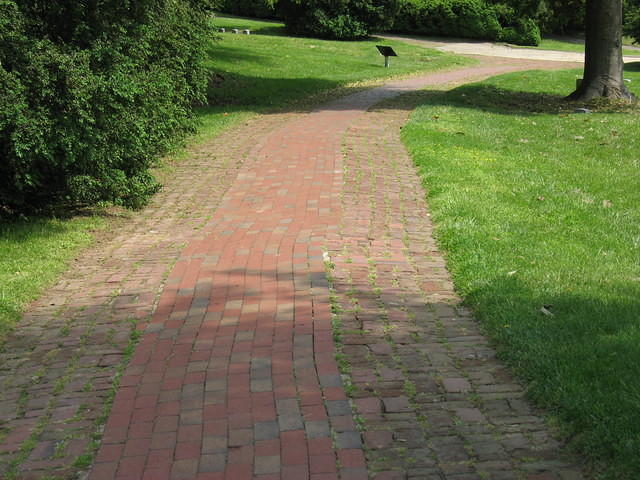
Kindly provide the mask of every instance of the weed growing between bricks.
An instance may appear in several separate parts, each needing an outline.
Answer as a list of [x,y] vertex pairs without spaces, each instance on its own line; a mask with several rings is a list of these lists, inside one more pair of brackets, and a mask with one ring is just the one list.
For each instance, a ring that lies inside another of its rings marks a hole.
[[128,365],[138,343],[142,333],[136,327],[136,321],[131,319],[131,332],[128,345],[124,351],[122,360],[117,367],[115,373],[112,386],[105,398],[104,406],[102,414],[94,421],[95,431],[91,436],[91,442],[87,447],[85,453],[77,457],[73,465],[75,467],[82,470],[88,469],[92,464],[100,444],[101,439],[104,431],[104,427],[110,414],[115,396],[119,388],[121,378],[125,370]]
[[331,260],[332,309],[336,316],[334,337],[339,339],[339,363],[349,385],[349,397],[363,437],[370,476],[422,480],[476,478],[496,480],[523,478],[583,478],[577,469],[557,455],[558,443],[551,438],[543,421],[522,399],[523,391],[498,362],[469,312],[460,306],[441,254],[437,251],[421,188],[410,160],[399,142],[398,133],[411,107],[401,99],[377,107],[352,126],[345,137],[342,206],[343,217],[338,235],[329,241],[328,250]]
[[[56,403],[56,399],[65,389],[79,365],[79,359],[85,354],[86,340],[91,336],[92,328],[85,333],[78,349],[70,361],[64,375],[57,379],[52,395],[45,407],[46,413],[40,417],[35,427],[28,438],[22,442],[18,452],[9,464],[8,468],[3,477],[4,480],[16,480],[20,478],[19,467],[27,460],[37,444],[45,428],[52,419],[52,411]],[[108,417],[115,394],[119,386],[119,380],[136,346],[140,333],[136,328],[136,321],[132,319],[127,322],[131,324],[129,340],[121,363],[116,367],[112,386],[106,397],[102,414],[94,420],[95,431],[91,436],[91,441],[87,447],[85,453],[79,455],[73,463],[73,467],[86,470],[91,464],[95,453],[98,448],[104,425]],[[47,372],[43,366],[32,379],[32,383],[23,388],[19,405],[23,417],[26,412],[25,407],[30,397],[29,392]],[[64,455],[64,451],[68,444],[74,437],[74,432],[67,432],[61,440],[57,441],[52,459],[61,459]],[[39,478],[52,480],[64,477],[56,475],[45,475]],[[82,417],[82,406],[80,406],[75,417]],[[85,390],[91,388],[90,382],[86,384]]]

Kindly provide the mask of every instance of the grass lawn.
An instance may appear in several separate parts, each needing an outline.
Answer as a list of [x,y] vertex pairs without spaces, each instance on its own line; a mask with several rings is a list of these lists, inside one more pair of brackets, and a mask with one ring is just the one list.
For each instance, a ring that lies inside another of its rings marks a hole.
[[65,269],[69,261],[78,249],[90,243],[93,231],[103,227],[105,222],[100,217],[77,217],[69,220],[47,219],[32,219],[0,224],[0,345],[8,332],[19,319],[25,305],[36,298],[42,290],[53,283],[61,271]]
[[[540,44],[536,47],[526,46],[515,46],[518,48],[530,48],[546,50],[554,50],[572,52],[584,52],[584,41],[579,39],[571,40],[565,40],[558,38],[543,38]],[[640,50],[637,49],[625,48],[623,44],[623,55],[628,56],[640,56]],[[630,42],[624,44],[630,46]]]
[[[200,132],[189,141],[196,142],[219,133],[224,129],[254,114],[278,109],[307,107],[328,98],[391,76],[452,67],[470,63],[468,60],[390,41],[400,56],[392,61],[392,68],[384,69],[384,61],[375,48],[376,40],[357,42],[337,42],[285,37],[283,24],[243,19],[218,17],[213,21],[217,26],[251,28],[253,35],[220,34],[211,44],[207,61],[212,71],[213,79],[209,93],[212,106],[199,109],[197,113],[201,121]],[[33,219],[0,225],[0,342],[16,323],[25,305],[55,281],[78,249],[90,243],[92,231],[105,222],[98,217],[82,217],[65,220],[47,219]]]
[[[577,71],[512,73],[445,92],[424,92],[403,136],[426,186],[440,246],[445,250],[456,287],[498,346],[500,354],[528,384],[530,397],[550,410],[573,446],[586,455],[607,479],[637,479],[640,471],[640,161],[640,120],[637,109],[595,107],[592,114],[576,114],[561,98],[572,91]],[[640,68],[628,64],[632,89],[640,96]]]
[[[384,59],[374,46],[382,41],[374,39],[355,42],[341,42],[304,38],[285,37],[284,24],[218,15],[213,21],[215,26],[225,28],[228,32],[218,34],[218,40],[211,43],[208,63],[214,75],[209,90],[209,106],[198,111],[202,124],[200,135],[209,137],[228,125],[244,119],[248,115],[286,108],[304,108],[328,98],[370,85],[385,78],[470,64],[470,60],[399,42],[383,41],[395,49],[399,56],[392,59],[390,68],[384,68]],[[229,33],[232,28],[252,30],[251,35]]]

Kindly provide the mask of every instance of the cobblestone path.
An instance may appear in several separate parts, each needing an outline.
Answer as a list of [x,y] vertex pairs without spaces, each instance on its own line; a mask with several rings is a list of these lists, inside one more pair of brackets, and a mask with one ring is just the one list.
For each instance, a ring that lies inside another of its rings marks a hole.
[[[66,479],[88,467],[82,462],[118,370],[134,332],[141,337],[120,380],[89,479],[309,479],[313,480],[387,478],[574,480],[583,476],[562,460],[539,415],[522,400],[522,390],[496,361],[469,314],[460,310],[442,261],[431,238],[424,195],[397,135],[409,112],[404,104],[369,110],[381,101],[421,87],[481,78],[500,72],[544,66],[540,63],[488,58],[479,66],[400,81],[341,99],[311,113],[262,116],[195,150],[146,210],[121,224],[123,228],[97,248],[87,252],[62,281],[30,309],[0,358],[0,472],[27,480],[54,474]],[[339,311],[343,327],[340,366],[352,368],[350,379],[340,374],[332,332],[332,308]]]

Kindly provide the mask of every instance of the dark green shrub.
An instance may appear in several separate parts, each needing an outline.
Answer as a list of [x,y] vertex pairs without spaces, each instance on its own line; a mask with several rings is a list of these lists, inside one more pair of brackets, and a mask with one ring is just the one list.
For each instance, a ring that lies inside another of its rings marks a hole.
[[535,22],[529,18],[517,15],[512,8],[504,4],[489,4],[482,0],[403,0],[399,14],[394,25],[394,30],[405,33],[490,40],[503,40],[512,43],[527,45],[537,45],[540,41],[540,33]]
[[535,20],[528,18],[517,19],[514,26],[508,26],[503,28],[500,36],[500,40],[511,44],[536,46],[540,44],[541,38],[540,31]]
[[277,0],[224,0],[219,8],[221,12],[237,15],[250,17],[272,19],[277,17],[276,8]]
[[398,6],[397,0],[279,0],[278,9],[286,25],[288,31],[293,34],[340,40],[348,40],[366,38],[372,31],[388,29],[392,25]]
[[502,28],[499,39],[500,40],[508,43],[520,45],[529,45],[538,46],[541,40],[540,30],[535,20],[531,18],[522,16],[521,12],[517,12],[510,6],[503,4],[496,4],[494,7],[495,11]]
[[501,31],[501,27],[493,8],[480,0],[404,0],[393,29],[402,32],[429,35],[458,37],[495,40],[499,38]]
[[538,23],[543,32],[562,34],[584,32],[586,4],[586,0],[545,0],[540,2],[540,7],[537,17]]
[[640,43],[640,6],[633,5],[629,5],[625,10],[624,34],[629,36],[633,38],[635,43]]
[[203,99],[207,76],[201,65],[209,33],[207,12],[195,3],[179,0],[145,0],[131,3],[115,0],[99,2],[49,2],[0,0],[0,149],[3,159],[0,180],[0,212],[13,213],[38,210],[52,205],[107,202],[133,207],[141,206],[158,187],[148,170],[156,158],[193,127],[192,106]]

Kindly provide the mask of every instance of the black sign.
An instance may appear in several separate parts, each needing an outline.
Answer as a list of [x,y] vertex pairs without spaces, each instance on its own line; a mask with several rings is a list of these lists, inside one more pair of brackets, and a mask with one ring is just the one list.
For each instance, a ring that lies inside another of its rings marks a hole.
[[386,57],[391,57],[389,56],[397,57],[397,55],[391,46],[376,45],[377,49],[379,50],[380,54]]

